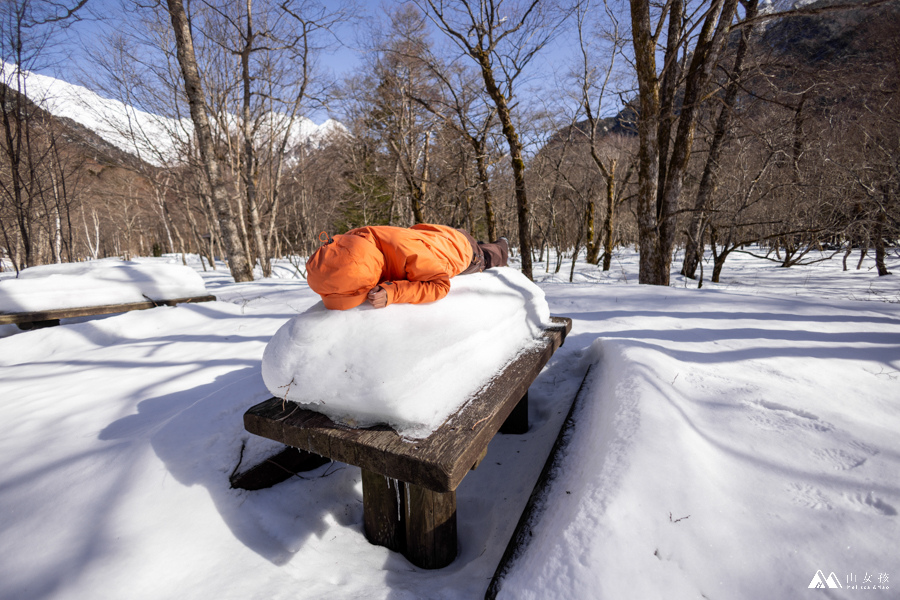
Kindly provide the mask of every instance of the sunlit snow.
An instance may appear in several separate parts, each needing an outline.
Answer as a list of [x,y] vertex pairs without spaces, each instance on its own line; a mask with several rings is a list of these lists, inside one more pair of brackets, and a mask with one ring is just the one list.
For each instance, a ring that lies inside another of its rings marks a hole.
[[270,341],[263,356],[262,375],[271,393],[325,414],[340,422],[361,426],[388,423],[405,437],[424,437],[438,428],[448,417],[522,351],[532,346],[549,323],[550,312],[542,290],[515,269],[506,267],[452,279],[450,293],[440,301],[421,305],[397,304],[378,310],[366,304],[348,311],[330,311],[321,302],[284,324]]
[[209,295],[203,281],[194,269],[178,264],[167,264],[161,261],[147,262],[123,261],[116,258],[93,261],[46,265],[23,269],[15,278],[9,271],[0,278],[0,313],[28,312],[152,301],[170,300]]
[[[260,375],[264,349],[279,328],[320,301],[285,260],[275,264],[275,278],[234,285],[223,266],[199,274],[220,301],[65,321],[62,326],[27,332],[0,325],[0,456],[0,597],[69,599],[350,598],[482,598],[588,368],[572,431],[532,534],[502,585],[500,598],[700,598],[895,597],[900,570],[896,551],[900,530],[900,287],[897,276],[877,277],[870,258],[857,270],[842,271],[840,259],[786,269],[741,253],[730,256],[719,284],[697,285],[673,273],[671,287],[637,286],[637,254],[622,249],[608,274],[579,261],[573,282],[537,261],[534,273],[553,314],[573,318],[573,330],[529,390],[530,431],[522,436],[497,435],[478,469],[468,474],[457,491],[460,556],[449,567],[435,571],[418,570],[399,554],[365,542],[359,468],[331,463],[264,491],[231,490],[228,475],[260,461],[280,446],[244,432],[242,414],[271,396]],[[842,584],[843,590],[807,590],[819,571]],[[894,250],[887,267],[900,272],[900,259]],[[888,586],[857,592],[851,586]]]

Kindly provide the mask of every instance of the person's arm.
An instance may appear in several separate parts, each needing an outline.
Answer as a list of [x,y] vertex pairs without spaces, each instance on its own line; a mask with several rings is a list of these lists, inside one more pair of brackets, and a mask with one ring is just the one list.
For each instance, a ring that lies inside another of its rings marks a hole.
[[450,289],[450,277],[445,266],[434,257],[425,255],[413,255],[408,259],[405,267],[407,279],[382,282],[379,286],[372,290],[369,295],[369,302],[377,308],[385,300],[385,305],[397,303],[410,303],[417,304],[433,302],[446,296]]
[[446,296],[450,288],[449,276],[445,274],[429,281],[419,281],[401,280],[381,283],[381,287],[385,290],[387,297],[387,304],[400,303],[408,303],[417,304],[433,302]]

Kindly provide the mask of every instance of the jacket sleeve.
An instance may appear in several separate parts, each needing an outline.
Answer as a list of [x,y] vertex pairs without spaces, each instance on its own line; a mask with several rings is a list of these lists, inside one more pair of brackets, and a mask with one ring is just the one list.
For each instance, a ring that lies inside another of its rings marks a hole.
[[446,296],[450,289],[450,276],[446,267],[436,258],[419,255],[414,255],[407,258],[406,269],[407,280],[386,281],[381,284],[388,294],[388,304],[399,303],[410,303],[417,304],[433,302]]

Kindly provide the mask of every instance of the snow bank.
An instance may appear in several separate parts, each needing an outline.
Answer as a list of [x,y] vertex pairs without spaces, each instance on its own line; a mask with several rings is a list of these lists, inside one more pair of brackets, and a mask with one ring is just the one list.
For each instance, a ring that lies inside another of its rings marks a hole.
[[[889,304],[766,298],[667,288],[615,288],[615,303],[576,322],[582,336],[601,334],[584,353],[584,361],[594,365],[561,466],[547,495],[550,499],[521,555],[505,579],[498,598],[799,598],[819,570],[838,579],[845,588],[885,585],[897,572],[898,507],[896,432],[900,427],[897,377],[900,358],[897,311]],[[588,297],[571,288],[564,297],[551,295],[556,304]],[[897,597],[880,591],[871,596]]]
[[388,423],[404,436],[414,438],[427,436],[522,350],[534,343],[551,315],[542,290],[513,268],[503,268],[454,278],[448,296],[438,302],[425,305],[396,304],[380,310],[366,305],[347,311],[329,311],[320,302],[282,326],[265,349],[261,373],[268,389],[276,395],[327,415],[333,419],[356,426]]
[[0,313],[27,312],[139,302],[149,299],[154,301],[208,295],[205,285],[196,271],[188,267],[172,264],[148,264],[109,259],[95,261],[39,266],[22,270],[17,278],[0,279]]

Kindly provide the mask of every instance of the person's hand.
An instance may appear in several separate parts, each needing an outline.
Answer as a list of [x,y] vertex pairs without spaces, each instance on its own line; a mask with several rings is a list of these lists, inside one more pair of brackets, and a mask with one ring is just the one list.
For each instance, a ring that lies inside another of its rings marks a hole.
[[386,291],[379,285],[368,292],[367,297],[367,301],[375,307],[373,308],[382,308],[387,306],[388,297]]

